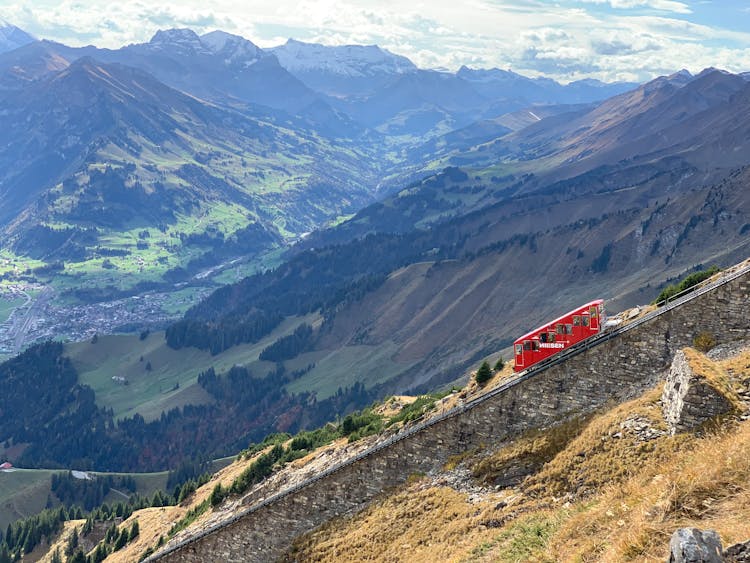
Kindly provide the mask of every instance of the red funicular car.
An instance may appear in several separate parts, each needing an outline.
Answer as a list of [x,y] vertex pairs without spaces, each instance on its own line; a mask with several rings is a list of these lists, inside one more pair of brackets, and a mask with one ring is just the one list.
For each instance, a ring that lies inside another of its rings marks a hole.
[[603,300],[599,299],[586,304],[518,338],[514,343],[515,372],[519,372],[599,332],[603,323],[604,317]]

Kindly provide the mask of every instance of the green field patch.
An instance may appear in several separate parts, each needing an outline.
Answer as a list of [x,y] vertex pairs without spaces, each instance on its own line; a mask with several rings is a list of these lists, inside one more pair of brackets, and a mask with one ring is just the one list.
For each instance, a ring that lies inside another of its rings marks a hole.
[[293,360],[284,363],[288,370],[303,369],[312,362],[316,366],[309,372],[285,387],[290,393],[316,392],[318,400],[322,400],[335,394],[339,388],[351,387],[357,382],[363,382],[367,388],[386,381],[409,369],[413,364],[394,363],[392,357],[399,350],[395,343],[389,342],[379,346],[369,346],[363,345],[347,346],[331,351],[314,352],[301,355]]
[[0,276],[11,276],[23,274],[27,270],[39,267],[46,264],[42,261],[18,255],[8,249],[0,248]]
[[212,367],[220,374],[235,365],[246,365],[258,376],[262,376],[274,367],[271,363],[258,361],[258,356],[263,349],[280,337],[290,333],[302,322],[315,322],[316,316],[310,315],[303,318],[287,319],[269,335],[257,343],[235,346],[214,357],[207,351],[190,348],[175,350],[167,346],[163,332],[152,333],[142,340],[139,335],[110,335],[98,337],[94,344],[89,341],[65,344],[65,355],[70,357],[79,375],[79,381],[95,390],[97,405],[113,409],[116,419],[139,413],[147,420],[155,419],[165,410],[189,404],[207,404],[212,398],[201,388],[195,384],[200,373]]
[[[7,525],[21,518],[36,514],[46,507],[48,500],[52,500],[54,504],[58,504],[51,490],[51,478],[53,474],[66,472],[63,470],[29,469],[15,469],[9,472],[0,472],[0,528],[5,529]],[[128,476],[134,478],[136,485],[136,493],[149,497],[157,490],[165,490],[168,477],[168,471],[155,473],[108,473],[88,472],[94,479],[98,475]],[[123,502],[127,500],[127,491],[119,492],[112,490],[103,501],[110,503]],[[229,464],[224,460],[218,460],[211,464],[211,471]]]
[[183,314],[193,305],[199,301],[201,297],[206,295],[208,292],[205,288],[197,287],[185,287],[185,288],[168,293],[161,305],[163,311],[171,315]]
[[50,490],[50,479],[54,471],[43,470],[18,469],[10,472],[0,471],[0,527],[4,530],[10,522],[39,512],[45,508]]
[[26,303],[26,299],[18,297],[19,298],[11,298],[0,296],[0,324],[1,324],[8,320],[13,311]]

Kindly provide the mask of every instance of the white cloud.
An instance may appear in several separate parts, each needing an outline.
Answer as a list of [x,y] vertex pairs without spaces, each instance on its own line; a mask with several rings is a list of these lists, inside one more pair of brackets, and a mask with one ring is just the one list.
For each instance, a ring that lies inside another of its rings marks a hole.
[[585,2],[599,4],[607,4],[613,8],[618,9],[648,8],[656,10],[664,11],[683,14],[691,14],[692,10],[686,3],[674,0],[582,0]]
[[750,34],[701,23],[686,3],[674,0],[560,0],[554,3],[538,0],[466,0],[460,3],[446,0],[417,0],[407,5],[401,0],[251,0],[215,0],[209,4],[195,0],[164,0],[157,5],[147,0],[114,3],[101,0],[0,0],[0,16],[36,35],[74,45],[91,44],[113,48],[130,43],[147,41],[158,28],[190,27],[199,32],[221,29],[244,36],[265,48],[282,43],[289,37],[332,45],[351,43],[375,44],[410,58],[421,67],[457,69],[460,65],[508,68],[530,75],[545,74],[564,81],[585,78],[644,80],[685,67],[695,72],[706,66],[718,66],[733,71],[750,70]]

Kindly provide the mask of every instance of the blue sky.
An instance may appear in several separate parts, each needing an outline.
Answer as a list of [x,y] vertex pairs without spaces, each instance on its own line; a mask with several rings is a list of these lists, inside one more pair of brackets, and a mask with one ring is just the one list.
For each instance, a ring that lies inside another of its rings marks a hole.
[[376,44],[410,58],[421,67],[455,69],[461,66],[510,68],[527,75],[543,74],[564,81],[590,77],[606,80],[643,80],[684,68],[696,72],[710,65],[736,72],[750,70],[750,0],[514,0],[414,0],[407,2],[392,0],[187,0],[154,2],[149,0],[120,1],[102,0],[0,0],[0,17],[41,38],[51,39],[74,45],[90,44],[114,48],[130,43],[148,41],[155,31],[172,27],[190,27],[200,33],[220,29],[241,35],[264,48],[282,43],[288,38],[327,44]]

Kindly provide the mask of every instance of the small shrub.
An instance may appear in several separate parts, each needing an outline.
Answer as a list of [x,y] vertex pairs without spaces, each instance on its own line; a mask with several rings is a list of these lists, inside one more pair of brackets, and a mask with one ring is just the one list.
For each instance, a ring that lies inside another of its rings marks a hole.
[[494,371],[496,372],[501,371],[504,367],[504,361],[502,357],[497,360],[497,361],[494,367]]
[[659,304],[686,290],[695,286],[720,271],[719,267],[713,266],[708,269],[696,272],[683,279],[680,283],[670,285],[664,288],[652,303],[653,304]]
[[705,353],[712,349],[712,348],[716,346],[716,341],[713,335],[707,332],[702,332],[693,338],[693,347],[700,351]]
[[444,397],[449,393],[435,393],[418,397],[414,402],[405,406],[395,415],[387,421],[386,426],[390,426],[396,423],[401,422],[408,423],[419,419],[423,417],[425,413],[434,409],[436,401]]
[[218,506],[222,502],[226,495],[226,494],[220,482],[213,489],[209,498],[211,506]]
[[488,382],[492,377],[492,371],[487,361],[484,361],[481,365],[477,371],[475,378],[477,383],[482,386]]

